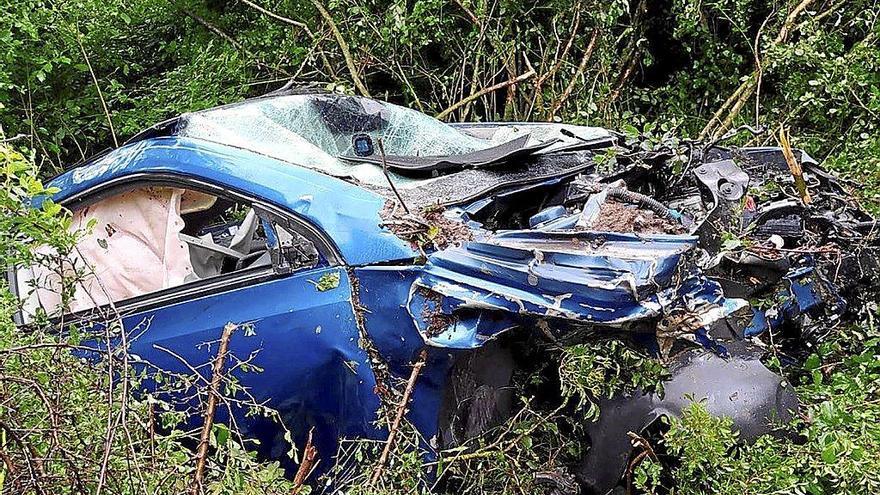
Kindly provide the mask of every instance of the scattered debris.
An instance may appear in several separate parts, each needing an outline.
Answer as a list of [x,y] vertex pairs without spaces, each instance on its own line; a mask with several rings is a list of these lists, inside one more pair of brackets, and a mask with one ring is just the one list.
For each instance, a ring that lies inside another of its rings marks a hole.
[[382,225],[390,230],[402,239],[406,240],[413,248],[422,252],[440,250],[474,239],[474,231],[460,221],[453,220],[445,216],[443,208],[431,207],[425,208],[421,215],[400,212],[396,203],[387,200],[380,214]]
[[474,239],[474,231],[459,221],[452,220],[444,216],[443,210],[439,208],[427,208],[424,213],[425,221],[430,225],[427,235],[436,250],[441,250],[450,246],[457,245]]
[[424,297],[423,308],[421,316],[423,320],[427,322],[425,333],[428,337],[433,337],[438,335],[449,328],[456,323],[457,319],[454,315],[443,313],[442,306],[443,296],[437,293],[424,288],[419,288],[418,291]]
[[681,234],[687,230],[679,223],[657,216],[655,212],[622,203],[613,199],[608,199],[601,206],[597,220],[589,229],[595,231],[647,234]]
[[321,276],[317,282],[309,281],[314,284],[316,289],[321,292],[323,292],[338,288],[340,283],[340,275],[338,271],[334,271],[325,274]]

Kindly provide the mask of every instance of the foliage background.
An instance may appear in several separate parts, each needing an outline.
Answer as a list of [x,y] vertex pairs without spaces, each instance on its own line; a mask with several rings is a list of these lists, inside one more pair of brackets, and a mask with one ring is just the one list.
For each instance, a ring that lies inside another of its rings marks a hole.
[[[22,226],[45,225],[57,230],[56,212],[29,217],[18,208],[11,184],[39,188],[38,181],[123,140],[143,128],[180,113],[227,103],[273,90],[289,80],[350,93],[366,93],[452,120],[557,120],[616,128],[633,126],[695,138],[716,136],[742,124],[788,127],[797,145],[842,175],[860,184],[854,190],[870,208],[880,199],[880,4],[871,0],[564,0],[536,1],[502,0],[0,0],[0,136],[37,164],[4,147],[3,252],[21,245]],[[679,493],[859,493],[879,489],[880,414],[878,333],[873,324],[874,308],[866,308],[863,325],[835,329],[802,369],[788,370],[807,404],[801,443],[765,440],[752,447],[735,447],[728,427],[700,414],[700,410],[671,425],[665,448],[679,460],[670,467],[645,461],[638,469],[636,483],[649,492],[674,482]],[[54,392],[84,417],[71,416],[72,431],[98,446],[102,439],[89,437],[90,417],[83,394],[71,393],[72,379]],[[4,347],[38,343],[24,340],[9,323],[9,302],[4,300],[0,339]],[[491,491],[493,471],[508,484],[511,458],[493,459],[495,471],[480,470],[485,491]],[[529,466],[539,460],[530,434],[515,437],[517,446],[528,438]],[[45,421],[38,398],[32,395],[33,410],[23,421]],[[54,353],[46,353],[35,362],[71,368]],[[751,144],[777,144],[767,134],[749,139]],[[233,468],[225,473],[246,485],[249,480]],[[101,379],[81,370],[80,382]],[[6,359],[4,373],[16,372]],[[573,382],[582,388],[603,386]],[[166,448],[181,455],[175,443]],[[583,362],[599,362],[583,354]],[[93,414],[114,414],[102,408]]]
[[[877,1],[869,0],[657,0],[559,1],[465,0],[1,0],[0,9],[0,123],[8,136],[26,134],[50,174],[115,143],[100,99],[102,95],[119,140],[171,116],[264,93],[291,79],[352,92],[363,92],[435,114],[488,87],[525,75],[525,81],[484,95],[448,114],[447,119],[563,120],[618,128],[623,124],[659,123],[696,138],[715,114],[730,127],[744,123],[785,124],[797,138],[795,143],[846,175],[872,187],[864,195],[875,199],[880,151],[880,57]],[[745,81],[759,79],[734,110],[723,105]]]

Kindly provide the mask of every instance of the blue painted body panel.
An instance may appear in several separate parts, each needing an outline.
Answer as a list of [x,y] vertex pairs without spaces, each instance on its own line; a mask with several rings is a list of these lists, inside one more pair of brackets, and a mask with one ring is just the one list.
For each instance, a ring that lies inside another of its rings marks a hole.
[[[422,273],[421,267],[398,267],[378,266],[357,269],[355,273],[360,285],[360,303],[369,310],[363,314],[366,331],[376,349],[387,364],[390,372],[401,378],[410,376],[410,364],[416,360],[420,351],[425,348],[425,341],[416,326],[405,304],[413,283]],[[437,432],[442,397],[448,374],[457,353],[454,349],[428,347],[428,363],[420,374],[413,393],[413,405],[407,417],[422,433],[425,439],[430,440]]]
[[[337,439],[345,437],[381,438],[385,433],[374,426],[379,400],[374,391],[376,383],[366,352],[358,346],[359,336],[351,302],[351,288],[347,272],[341,268],[317,268],[229,291],[127,316],[123,321],[131,339],[131,353],[165,371],[190,375],[191,370],[180,358],[194,367],[209,363],[216,354],[217,339],[228,322],[246,325],[253,331],[241,327],[233,336],[230,347],[231,355],[243,360],[256,353],[251,363],[264,371],[247,373],[237,370],[234,375],[241,385],[247,387],[255,400],[276,409],[300,447],[310,429],[314,428],[314,440],[322,459],[328,459],[336,453]],[[278,427],[265,418],[245,416],[246,410],[232,408],[244,435],[260,440],[259,449],[272,458],[284,460],[289,446]],[[313,282],[329,272],[339,272],[340,284],[336,289],[317,291]],[[228,408],[218,409],[217,421],[228,421]],[[234,367],[235,358],[230,358],[228,367]],[[209,368],[202,368],[205,375],[210,375]],[[158,347],[172,350],[176,356]]]

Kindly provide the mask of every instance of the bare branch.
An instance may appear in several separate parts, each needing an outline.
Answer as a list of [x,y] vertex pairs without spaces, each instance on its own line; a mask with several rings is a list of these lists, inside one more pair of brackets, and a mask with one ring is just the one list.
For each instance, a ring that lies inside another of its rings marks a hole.
[[76,40],[88,68],[99,97],[104,113],[106,117],[115,147],[119,146],[117,138],[108,107],[105,100],[97,78],[81,40],[81,34],[77,28],[76,36]]
[[577,80],[584,71],[589,60],[595,48],[597,38],[599,33],[599,29],[593,30],[593,32],[587,48],[586,48],[576,72],[571,79],[561,95],[553,105],[549,114],[548,121],[552,121],[558,111],[569,97],[577,81]]
[[537,73],[533,70],[529,70],[529,71],[514,78],[485,88],[468,96],[461,100],[455,103],[436,115],[436,118],[441,120],[447,116],[452,112],[464,106],[485,95],[506,87],[520,83],[534,77]]
[[209,396],[204,416],[204,421],[201,431],[199,443],[196,455],[196,467],[193,481],[190,487],[190,495],[196,495],[201,491],[204,480],[204,472],[207,459],[210,436],[214,421],[214,415],[218,401],[218,391],[223,378],[223,370],[231,336],[237,328],[236,324],[228,323],[224,328],[220,341],[217,355],[214,360],[211,380],[208,391]]
[[405,413],[417,379],[420,372],[426,363],[427,359],[427,350],[422,350],[417,361],[414,365],[405,390],[397,409],[395,417],[390,429],[384,448],[370,480],[370,485],[375,485],[381,478],[384,468],[392,449],[400,424]]

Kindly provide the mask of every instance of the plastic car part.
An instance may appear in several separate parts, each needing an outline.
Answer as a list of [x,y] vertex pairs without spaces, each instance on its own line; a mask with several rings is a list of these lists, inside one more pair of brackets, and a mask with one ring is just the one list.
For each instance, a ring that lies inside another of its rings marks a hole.
[[793,387],[778,375],[766,368],[760,361],[761,351],[742,343],[728,346],[730,357],[725,359],[705,350],[691,350],[678,355],[670,366],[671,378],[663,384],[663,393],[637,393],[630,397],[618,397],[599,401],[600,416],[597,421],[586,424],[591,448],[574,472],[589,493],[604,494],[612,490],[621,480],[633,449],[628,432],[640,433],[661,417],[679,417],[684,409],[695,402],[703,404],[712,415],[732,418],[734,427],[743,441],[751,442],[761,435],[782,432],[773,426],[785,426],[794,416],[798,408],[798,401]]
[[525,135],[506,143],[479,150],[461,154],[432,156],[389,155],[384,157],[370,156],[344,156],[346,161],[370,163],[383,166],[387,163],[388,168],[401,174],[412,175],[425,175],[436,176],[440,174],[467,168],[479,168],[496,167],[513,163],[523,159],[552,144],[553,142],[538,143],[528,144],[529,136]]

